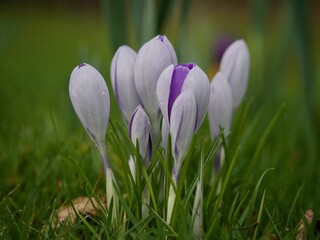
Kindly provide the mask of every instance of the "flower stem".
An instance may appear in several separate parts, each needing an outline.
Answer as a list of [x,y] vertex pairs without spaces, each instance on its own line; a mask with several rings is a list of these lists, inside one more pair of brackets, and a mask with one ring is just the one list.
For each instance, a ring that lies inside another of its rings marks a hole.
[[172,184],[170,184],[168,200],[167,214],[167,218],[166,220],[168,224],[170,224],[173,210],[175,201],[176,195],[174,188],[175,187],[177,187],[177,178],[175,174],[172,174]]

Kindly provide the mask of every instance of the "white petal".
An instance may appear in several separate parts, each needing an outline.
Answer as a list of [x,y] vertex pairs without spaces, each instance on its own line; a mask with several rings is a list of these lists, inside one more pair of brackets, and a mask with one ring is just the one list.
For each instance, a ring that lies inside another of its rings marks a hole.
[[151,126],[150,121],[148,117],[143,108],[139,105],[134,112],[131,119],[129,128],[130,137],[135,146],[138,139],[139,147],[139,152],[141,156],[144,160],[149,161],[151,157]]
[[163,42],[166,46],[168,50],[171,57],[171,60],[174,65],[178,64],[177,63],[177,58],[176,53],[174,49],[174,48],[171,43],[167,38],[167,37],[163,35],[162,38]]
[[125,119],[127,123],[130,121],[132,114],[136,108],[140,104],[140,100],[135,86],[134,77],[134,65],[137,53],[130,48],[131,47],[125,46],[119,47],[112,60],[111,67],[111,79],[114,92],[121,112]]
[[140,49],[137,56],[134,69],[134,74],[135,82],[138,94],[144,107],[146,111],[150,117],[159,115],[159,107],[157,97],[155,93],[158,80],[160,75],[165,68],[170,65],[175,63],[177,57],[173,58],[173,48],[168,47],[168,43],[167,39],[162,36],[157,36],[151,40],[143,45]]
[[175,101],[172,108],[170,124],[170,132],[172,139],[172,153],[175,159],[175,164],[180,166],[185,157],[188,152],[189,146],[192,140],[196,118],[196,111],[197,113],[196,105],[196,101],[194,95],[191,91],[183,91],[180,95]]
[[161,73],[157,85],[156,93],[159,105],[165,121],[169,125],[168,105],[169,96],[170,92],[170,88],[174,69],[174,65],[173,64],[169,66]]
[[81,64],[73,70],[70,78],[69,87],[69,93],[71,101],[76,113],[86,130],[91,139],[98,145],[104,145],[105,140],[105,136],[108,125],[110,109],[110,101],[108,89],[104,79],[98,71],[94,68],[88,64]]
[[229,46],[223,55],[220,66],[220,70],[226,77],[231,87],[232,93],[233,95],[234,109],[238,107],[240,104],[246,91],[248,82],[250,62],[249,50],[244,40],[241,39],[236,41]]
[[210,84],[207,75],[203,72],[201,68],[197,66],[196,66],[191,69],[184,82],[182,89],[182,91],[190,90],[192,91],[194,95],[196,100],[197,112],[196,125],[194,130],[197,131],[201,125],[202,122],[207,112],[210,95]]
[[231,122],[232,118],[233,106],[233,101],[231,89],[229,84],[227,80],[224,75],[219,71],[215,76],[211,83],[210,90],[210,99],[208,111],[208,114],[212,138],[215,139],[220,132],[220,126],[225,129],[223,134],[228,135],[230,131]]

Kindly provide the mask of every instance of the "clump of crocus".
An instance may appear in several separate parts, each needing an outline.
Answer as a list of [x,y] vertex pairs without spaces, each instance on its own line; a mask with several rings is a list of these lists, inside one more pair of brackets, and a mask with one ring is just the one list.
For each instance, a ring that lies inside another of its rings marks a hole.
[[136,88],[134,78],[134,66],[136,58],[136,52],[129,47],[125,45],[118,48],[112,60],[111,67],[111,81],[113,89],[118,105],[123,116],[126,122],[129,123],[132,115],[137,106],[141,104]]
[[175,199],[175,195],[174,188],[177,184],[181,168],[183,161],[187,154],[194,132],[198,130],[205,116],[209,101],[209,82],[205,73],[194,63],[189,63],[187,64],[171,65],[164,70],[160,76],[157,86],[157,95],[161,111],[166,125],[163,126],[162,131],[166,137],[166,131],[169,130],[172,140],[172,154],[174,158],[174,162],[172,172],[172,181],[174,185],[170,187],[169,193],[167,215],[167,222],[170,222]]
[[[234,42],[226,49],[222,57],[220,65],[220,71],[215,76],[211,82],[210,91],[210,100],[208,110],[208,114],[210,125],[212,139],[215,139],[223,128],[225,136],[229,136],[231,126],[233,113],[241,103],[247,87],[250,63],[249,51],[245,41],[241,39]],[[218,172],[223,164],[224,156],[224,150],[222,147],[220,153],[216,158],[215,171]]]
[[73,70],[70,78],[69,89],[69,93],[72,104],[77,115],[89,136],[98,149],[103,163],[106,176],[106,180],[107,204],[110,204],[112,198],[115,199],[115,196],[113,186],[113,174],[108,161],[105,145],[105,137],[108,126],[110,110],[110,101],[108,88],[102,75],[93,67],[86,63],[82,63]]
[[160,75],[165,68],[170,65],[177,63],[177,59],[175,51],[173,47],[169,41],[166,37],[167,36],[159,35],[144,44],[140,49],[137,55],[134,68],[134,77],[136,88],[143,106],[151,121],[154,140],[156,142],[160,131],[161,114],[158,103],[157,98],[155,94],[158,80]]

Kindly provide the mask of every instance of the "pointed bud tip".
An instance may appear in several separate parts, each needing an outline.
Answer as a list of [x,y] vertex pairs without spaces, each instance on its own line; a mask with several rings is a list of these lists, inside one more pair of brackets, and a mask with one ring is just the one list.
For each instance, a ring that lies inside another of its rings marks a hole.
[[82,63],[78,65],[78,69],[79,68],[86,66],[86,64],[84,63]]

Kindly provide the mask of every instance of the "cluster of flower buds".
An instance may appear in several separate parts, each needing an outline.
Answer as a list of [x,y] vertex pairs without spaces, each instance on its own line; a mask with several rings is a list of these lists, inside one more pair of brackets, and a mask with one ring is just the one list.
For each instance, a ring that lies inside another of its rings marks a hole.
[[[194,63],[178,64],[176,54],[172,45],[165,36],[158,35],[143,45],[137,53],[128,46],[121,46],[116,52],[112,60],[111,69],[111,83],[122,115],[128,127],[130,137],[134,145],[139,144],[139,152],[146,168],[152,157],[152,148],[162,133],[162,146],[166,149],[169,133],[171,137],[171,148],[174,161],[172,172],[173,184],[177,184],[182,163],[188,152],[194,134],[200,127],[208,111],[212,139],[217,137],[222,128],[227,136],[230,132],[233,112],[240,104],[247,88],[249,69],[249,52],[245,40],[237,40],[228,47],[222,57],[219,71],[210,83],[208,77],[201,68]],[[69,88],[70,96],[75,111],[90,137],[98,148],[107,173],[111,171],[105,150],[105,136],[108,125],[110,108],[110,102],[108,90],[105,81],[98,71],[88,64],[81,64],[72,71]],[[173,187],[169,192],[167,221],[170,222],[174,199]],[[134,160],[130,157],[130,169],[135,173]]]

